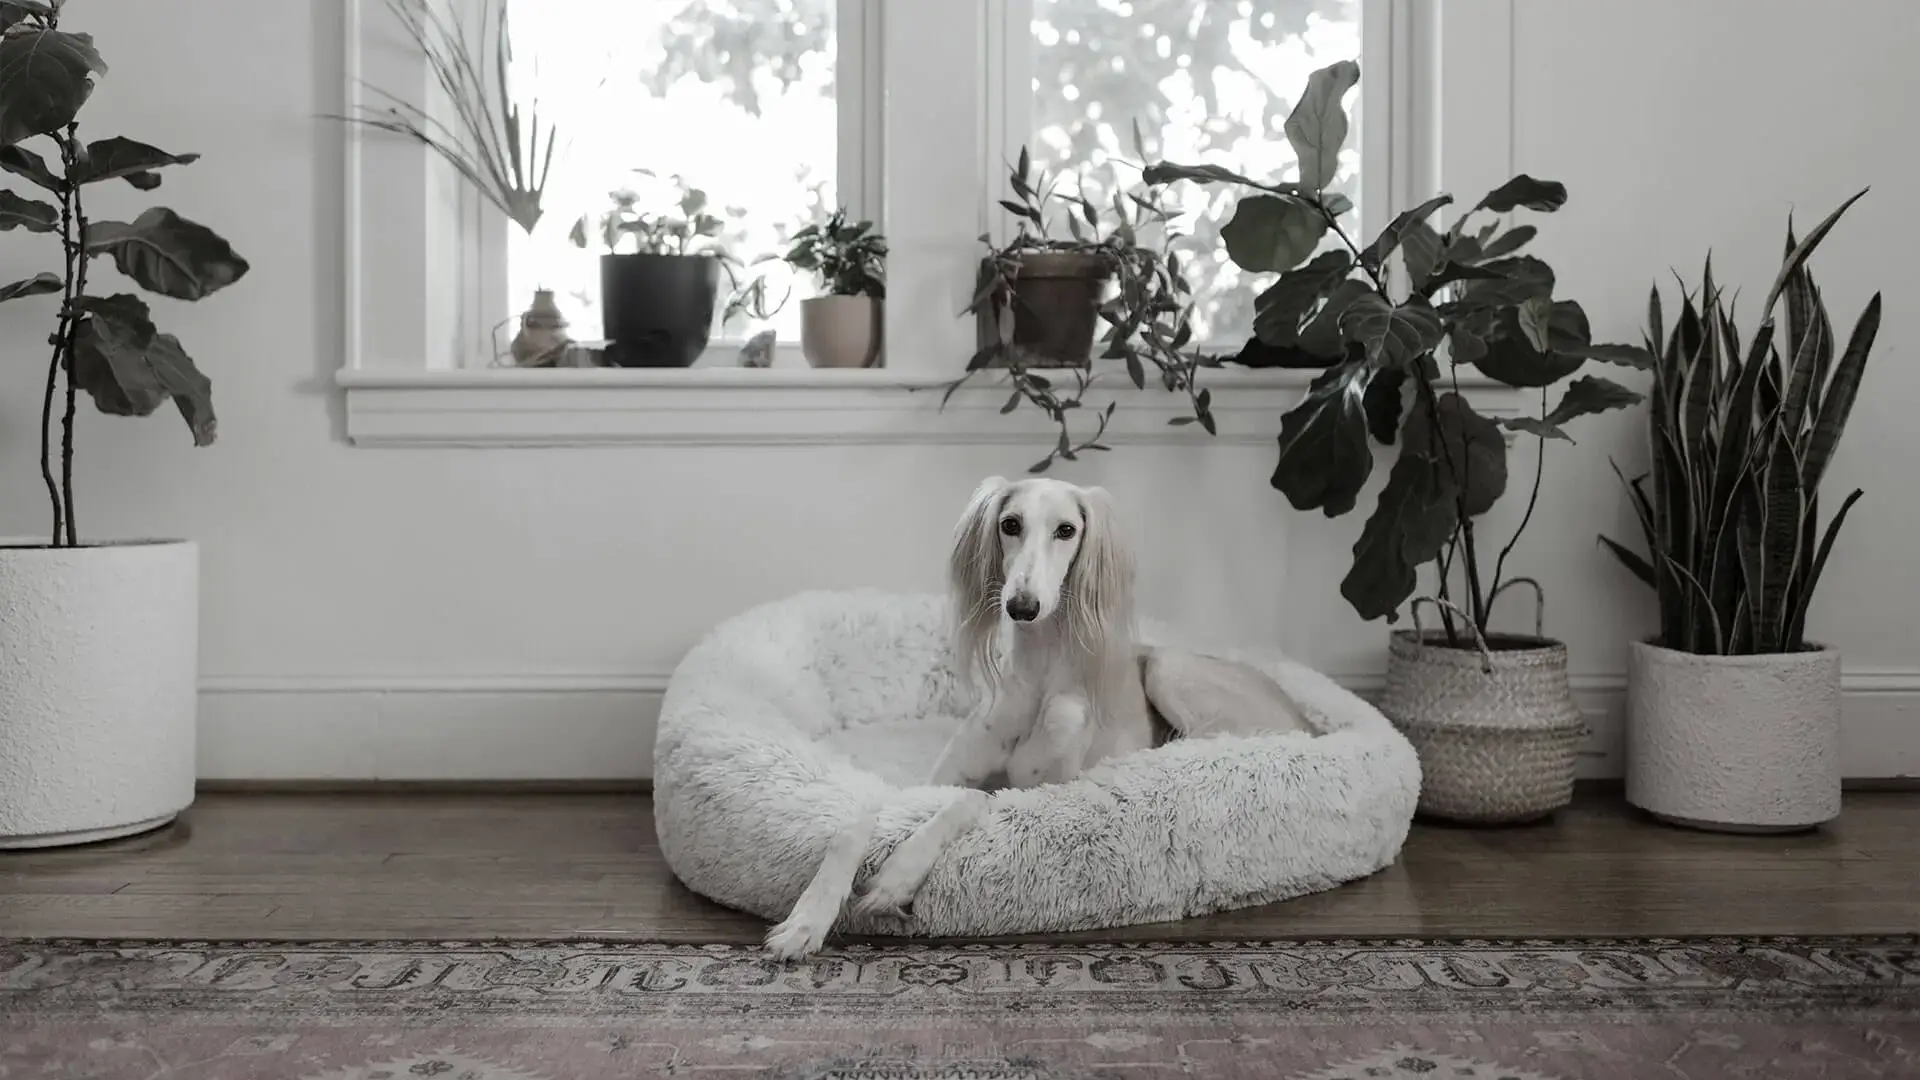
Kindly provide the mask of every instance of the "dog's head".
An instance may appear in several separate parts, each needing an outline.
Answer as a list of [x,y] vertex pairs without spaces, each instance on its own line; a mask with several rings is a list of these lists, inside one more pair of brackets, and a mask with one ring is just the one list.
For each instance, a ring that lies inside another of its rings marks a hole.
[[1057,618],[1064,621],[1070,637],[1092,651],[1102,650],[1109,635],[1131,623],[1134,561],[1118,530],[1110,495],[1102,488],[1083,488],[1055,479],[1031,478],[1014,482],[991,476],[976,489],[957,527],[950,569],[953,598],[963,637],[969,630],[989,638],[1002,613],[1018,626],[1040,625]]

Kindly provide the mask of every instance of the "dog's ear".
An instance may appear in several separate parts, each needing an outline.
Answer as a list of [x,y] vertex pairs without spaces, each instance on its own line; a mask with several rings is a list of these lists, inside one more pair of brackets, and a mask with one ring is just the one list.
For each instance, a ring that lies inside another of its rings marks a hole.
[[1102,652],[1108,639],[1123,634],[1130,635],[1133,617],[1135,566],[1133,552],[1121,532],[1111,496],[1104,488],[1092,487],[1078,493],[1084,520],[1081,542],[1067,576],[1066,589],[1072,600],[1073,615],[1081,624],[1076,635]]
[[1004,570],[997,523],[1011,483],[1001,476],[992,476],[983,481],[974,491],[955,529],[949,567],[949,587],[957,651],[966,668],[983,668],[991,676],[993,639],[999,616],[997,606]]

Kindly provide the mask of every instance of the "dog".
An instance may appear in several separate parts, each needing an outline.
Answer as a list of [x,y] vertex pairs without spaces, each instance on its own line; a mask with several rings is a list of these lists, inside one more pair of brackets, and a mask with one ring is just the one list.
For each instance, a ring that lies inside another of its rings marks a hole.
[[[1018,788],[1071,781],[1098,762],[1159,744],[1167,732],[1147,703],[1135,637],[1133,597],[1135,561],[1117,525],[1110,493],[1053,479],[1031,478],[1015,482],[993,475],[976,487],[956,528],[948,567],[954,653],[962,678],[983,681],[991,695],[987,710],[962,722],[929,772],[928,784],[964,789],[896,847],[867,884],[854,909],[861,914],[902,917],[941,852],[985,815],[988,794],[980,787],[999,775]],[[845,903],[873,832],[876,808],[862,808],[830,844],[821,868],[787,918],[768,933],[765,946],[783,960],[816,952]]]
[[[1134,607],[1135,560],[1118,525],[1110,493],[1044,477],[1012,481],[994,475],[976,487],[955,529],[948,574],[956,674],[989,690],[988,706],[960,724],[929,771],[928,784],[959,789],[948,802],[898,844],[867,882],[853,909],[864,917],[902,917],[943,851],[983,819],[988,805],[985,784],[999,776],[1015,789],[1070,782],[1101,762],[1160,745],[1176,734],[1148,697],[1153,688],[1180,703],[1197,730],[1179,733],[1263,734],[1292,730],[1314,733],[1301,711],[1269,677],[1242,664],[1139,646]],[[875,829],[879,806],[861,807],[830,843],[820,868],[787,917],[765,939],[766,948],[784,961],[817,952],[848,899]]]

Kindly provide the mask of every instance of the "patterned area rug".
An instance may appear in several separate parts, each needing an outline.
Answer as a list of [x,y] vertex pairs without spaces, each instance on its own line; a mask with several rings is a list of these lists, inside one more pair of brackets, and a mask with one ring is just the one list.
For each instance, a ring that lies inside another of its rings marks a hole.
[[1900,938],[1515,941],[1342,941],[1102,946],[853,947],[784,968],[752,948],[608,944],[86,942],[0,940],[0,1078],[559,1080],[578,1077],[767,1076],[800,1080],[1036,1080],[1179,1075],[1315,1080],[1571,1080],[1575,1078],[1920,1077],[1920,940]]

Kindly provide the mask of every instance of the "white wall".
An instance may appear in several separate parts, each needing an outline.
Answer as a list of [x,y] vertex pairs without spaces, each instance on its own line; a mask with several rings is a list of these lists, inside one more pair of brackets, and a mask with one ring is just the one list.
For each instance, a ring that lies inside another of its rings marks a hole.
[[[662,677],[706,625],[743,607],[805,586],[936,587],[950,520],[981,474],[1020,471],[1038,454],[1026,447],[367,451],[343,442],[340,397],[329,381],[341,358],[341,132],[315,117],[340,107],[341,0],[201,0],[180,4],[92,0],[69,18],[94,33],[113,71],[87,109],[88,129],[206,155],[159,190],[169,206],[221,229],[254,264],[247,280],[200,306],[156,302],[157,312],[215,379],[221,442],[195,452],[176,417],[117,422],[83,410],[79,524],[89,536],[188,535],[204,543],[204,772],[211,776],[644,776],[652,710]],[[1920,533],[1920,491],[1899,472],[1920,456],[1920,437],[1900,411],[1920,393],[1919,338],[1904,291],[1920,236],[1920,156],[1903,136],[1920,93],[1920,22],[1904,0],[1807,5],[1780,0],[1515,4],[1515,166],[1569,183],[1570,208],[1544,225],[1543,250],[1608,339],[1637,339],[1648,284],[1672,265],[1691,276],[1710,245],[1721,277],[1759,299],[1776,264],[1787,210],[1808,224],[1864,184],[1875,188],[1826,244],[1815,267],[1837,320],[1849,325],[1874,287],[1887,289],[1887,313],[1874,365],[1830,482],[1870,488],[1830,566],[1813,622],[1848,657],[1850,774],[1919,773],[1920,627],[1900,550]],[[1126,448],[1063,473],[1116,490],[1137,530],[1149,607],[1166,618],[1282,645],[1329,671],[1363,680],[1381,669],[1384,626],[1359,623],[1335,589],[1362,520],[1294,516],[1266,485],[1270,448]],[[1649,627],[1648,599],[1594,547],[1598,529],[1631,530],[1605,454],[1640,461],[1633,420],[1584,424],[1578,449],[1555,448],[1541,508],[1517,562],[1549,583],[1549,631],[1567,640],[1605,752],[1626,640]],[[46,518],[33,459],[48,301],[7,304],[0,332],[0,533],[39,532]],[[96,198],[96,213],[134,213],[147,196],[117,185]],[[0,250],[7,272],[40,268],[12,234]]]

